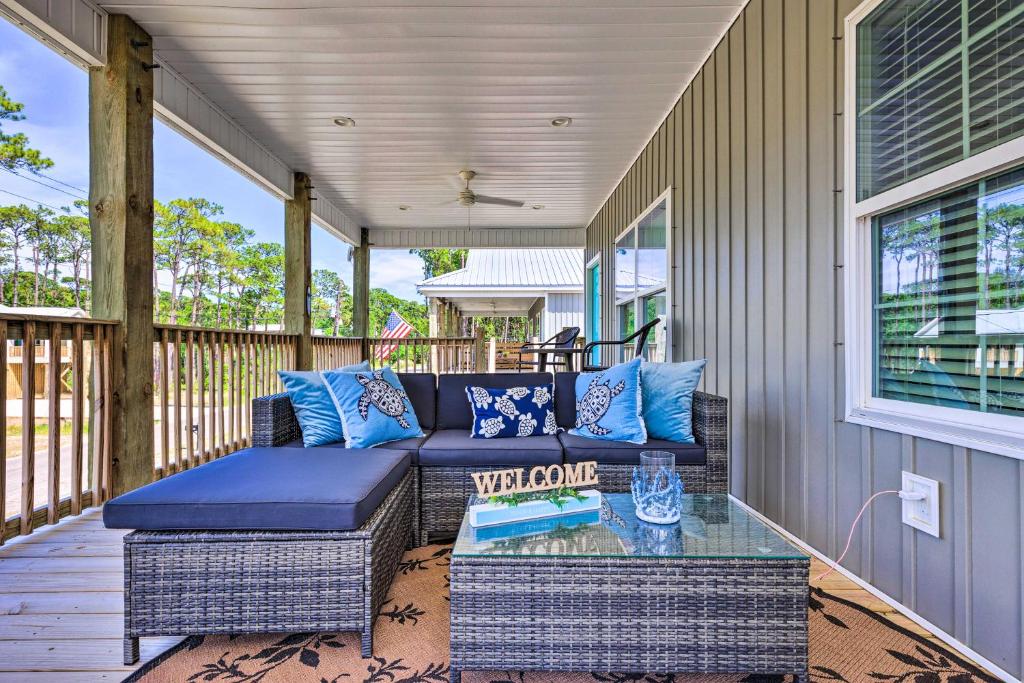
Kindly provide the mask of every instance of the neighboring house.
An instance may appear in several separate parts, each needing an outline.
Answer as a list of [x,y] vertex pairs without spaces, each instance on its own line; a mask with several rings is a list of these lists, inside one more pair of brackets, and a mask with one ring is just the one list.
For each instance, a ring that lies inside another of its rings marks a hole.
[[[1003,339],[1007,335],[1024,335],[1024,307],[1015,309],[977,309],[975,313],[975,334],[987,336],[1000,336],[999,341],[987,342],[984,346],[984,351],[989,375],[1011,376],[1018,377],[1024,374],[1024,341]],[[924,340],[939,339],[941,317],[935,317],[926,323],[914,334],[915,338]],[[935,348],[930,346],[923,346],[918,351],[918,357],[934,364],[937,360]],[[979,345],[975,350],[975,368],[980,372],[983,347]]]
[[549,249],[474,249],[469,251],[464,268],[424,280],[417,285],[418,292],[428,299],[431,316],[431,335],[455,332],[451,321],[473,317],[525,317],[529,319],[531,335],[547,339],[566,327],[575,326],[582,328],[584,315],[583,249]]
[[[6,359],[6,399],[17,399],[22,397],[22,365],[25,352],[22,340],[7,340]],[[87,314],[83,309],[75,307],[15,307],[0,305],[0,314],[13,316],[24,315],[52,317],[87,318]],[[49,363],[49,341],[45,339],[37,339],[34,344],[35,384],[37,397],[43,397],[46,384],[46,375]],[[71,366],[71,340],[64,340],[61,344],[61,373],[64,391],[71,391],[65,376]]]

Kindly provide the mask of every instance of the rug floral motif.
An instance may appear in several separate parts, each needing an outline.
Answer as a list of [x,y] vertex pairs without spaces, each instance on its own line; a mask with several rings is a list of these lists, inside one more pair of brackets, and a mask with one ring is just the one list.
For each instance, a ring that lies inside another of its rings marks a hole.
[[[375,627],[374,658],[361,659],[359,635],[352,633],[305,633],[250,636],[193,636],[153,660],[126,680],[144,683],[269,683],[309,681],[313,683],[442,683],[448,681],[449,613],[448,601],[450,546],[431,545],[406,553]],[[953,653],[894,624],[864,608],[814,588],[809,597],[810,679],[817,682],[962,683],[997,681]],[[771,683],[792,680],[785,676],[606,673],[559,673],[494,671],[464,673],[463,680],[469,683]]]

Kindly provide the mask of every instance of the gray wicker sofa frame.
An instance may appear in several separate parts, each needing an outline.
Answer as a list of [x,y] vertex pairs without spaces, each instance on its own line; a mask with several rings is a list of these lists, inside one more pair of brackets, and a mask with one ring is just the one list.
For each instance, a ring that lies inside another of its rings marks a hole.
[[[418,545],[425,545],[433,537],[452,537],[459,529],[469,500],[475,490],[469,473],[481,467],[417,466],[412,468],[417,490],[414,528]],[[693,402],[693,429],[696,442],[705,448],[706,462],[702,465],[676,465],[688,493],[728,493],[728,406],[726,398],[702,392],[695,392]],[[253,446],[280,447],[300,437],[301,431],[286,393],[253,399]],[[602,490],[608,492],[629,492],[633,465],[599,463],[598,471]]]
[[372,656],[373,625],[409,541],[415,507],[416,475],[410,470],[359,529],[348,531],[136,531],[124,536],[125,595],[124,661],[127,666],[139,660],[139,636],[189,635],[323,631],[360,633],[362,657]]

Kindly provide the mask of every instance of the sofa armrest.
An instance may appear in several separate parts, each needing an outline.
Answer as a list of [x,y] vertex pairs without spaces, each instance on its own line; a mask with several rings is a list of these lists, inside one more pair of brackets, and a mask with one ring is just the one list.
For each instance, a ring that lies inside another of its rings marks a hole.
[[255,398],[252,402],[252,445],[259,447],[277,447],[301,437],[301,432],[292,407],[291,402],[286,393]]
[[705,447],[707,462],[707,493],[728,493],[728,401],[724,397],[696,391],[693,396],[693,428],[696,442]]

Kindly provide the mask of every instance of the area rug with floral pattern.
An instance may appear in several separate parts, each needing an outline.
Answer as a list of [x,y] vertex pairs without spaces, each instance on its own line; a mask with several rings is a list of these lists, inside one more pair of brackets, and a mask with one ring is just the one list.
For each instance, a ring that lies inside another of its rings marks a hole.
[[[448,573],[450,546],[432,545],[406,553],[375,628],[374,658],[361,659],[359,636],[353,633],[307,633],[240,636],[193,636],[148,663],[126,680],[148,683],[179,682],[244,683],[304,682],[321,683],[439,683],[447,681],[449,636]],[[965,683],[996,680],[947,649],[904,629],[865,608],[815,588],[809,598],[810,679],[814,681],[917,683]],[[790,680],[786,677],[743,675],[696,675],[615,673],[565,674],[496,671],[464,673],[465,683],[630,683],[765,682]]]

